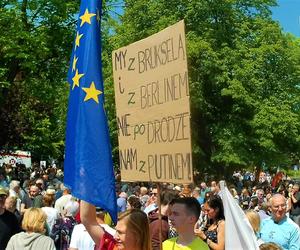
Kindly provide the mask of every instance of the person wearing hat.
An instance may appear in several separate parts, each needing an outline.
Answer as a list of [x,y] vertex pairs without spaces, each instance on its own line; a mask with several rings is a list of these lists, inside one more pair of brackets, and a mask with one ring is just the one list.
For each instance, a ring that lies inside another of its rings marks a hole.
[[15,215],[7,210],[5,208],[5,202],[8,195],[7,191],[2,187],[0,187],[0,250],[4,250],[5,249],[10,238],[15,234],[21,231],[18,221]]

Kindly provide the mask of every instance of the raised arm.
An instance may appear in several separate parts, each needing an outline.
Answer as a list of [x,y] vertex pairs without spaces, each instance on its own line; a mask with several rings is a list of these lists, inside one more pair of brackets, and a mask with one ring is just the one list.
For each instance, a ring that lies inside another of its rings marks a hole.
[[96,211],[95,206],[82,200],[80,203],[80,215],[81,221],[97,246],[100,244],[100,241],[104,234],[104,231],[102,227],[97,223],[96,216]]

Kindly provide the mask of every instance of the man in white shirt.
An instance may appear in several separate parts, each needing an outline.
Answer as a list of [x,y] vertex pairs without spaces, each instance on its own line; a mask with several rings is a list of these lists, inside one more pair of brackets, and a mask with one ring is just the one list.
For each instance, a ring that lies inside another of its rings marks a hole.
[[62,196],[58,199],[56,200],[54,208],[57,209],[61,216],[63,215],[64,208],[67,203],[72,199],[72,197],[70,189],[69,189],[62,184],[61,185],[61,189],[63,192]]
[[77,224],[79,225],[75,225],[75,226],[72,233],[69,250],[94,250],[95,244],[93,240],[89,234],[86,230],[83,224]]

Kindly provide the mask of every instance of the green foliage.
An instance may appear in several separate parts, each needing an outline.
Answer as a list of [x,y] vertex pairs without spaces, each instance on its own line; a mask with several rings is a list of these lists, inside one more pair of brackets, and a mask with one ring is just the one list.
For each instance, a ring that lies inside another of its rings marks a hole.
[[291,177],[291,178],[299,181],[300,179],[300,171],[298,170],[287,170],[286,172],[287,176]]
[[[275,5],[275,0],[145,0],[126,0],[122,2],[115,0],[105,0],[102,22],[103,72],[105,83],[106,107],[113,147],[114,163],[118,166],[118,148],[111,60],[111,55],[113,50],[144,38],[180,20],[185,18],[191,100],[192,126],[192,142],[194,167],[203,172],[222,175],[229,174],[232,169],[258,165],[263,161],[269,166],[291,163],[300,157],[300,40],[288,34],[282,33],[279,25],[271,19],[270,6]],[[79,1],[65,0],[22,0],[8,1],[0,0],[0,148],[17,148],[31,151],[36,159],[59,158],[63,158],[65,125],[68,95],[68,86],[65,82],[74,35]],[[115,6],[124,5],[124,14],[116,18]]]
[[181,0],[167,1],[163,0],[147,1],[143,0],[139,1],[126,0],[124,13],[113,37],[115,48],[123,46],[152,34],[180,20],[185,18],[190,82],[192,124],[193,162],[198,164],[194,166],[200,170],[221,175],[226,175],[235,168],[258,165],[263,161],[269,166],[292,162],[295,158],[299,158],[300,143],[299,139],[300,131],[299,107],[300,89],[299,53],[300,45],[296,38],[282,32],[279,25],[271,19],[270,7],[277,3],[272,0],[257,0],[253,1],[243,0]]
[[23,0],[21,1],[0,1],[0,24],[1,28],[0,49],[0,147],[11,149],[16,148],[30,150],[35,160],[40,160],[42,154],[45,160],[49,157],[62,158],[63,154],[65,123],[68,90],[65,80],[72,46],[75,27],[75,15],[78,11],[80,1],[38,0]]

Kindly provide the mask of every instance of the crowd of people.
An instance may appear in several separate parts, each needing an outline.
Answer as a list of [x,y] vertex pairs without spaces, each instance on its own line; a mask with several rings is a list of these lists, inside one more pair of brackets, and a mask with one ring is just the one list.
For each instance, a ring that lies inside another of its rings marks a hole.
[[[123,183],[120,179],[120,175],[116,174],[116,181],[117,203],[119,215],[118,222],[114,226],[108,213],[102,209],[72,196],[72,191],[63,185],[63,171],[55,167],[27,169],[20,165],[13,167],[9,165],[5,165],[0,168],[0,249],[42,249],[47,250],[57,249],[82,250],[97,249],[154,250],[161,249],[165,250],[188,249],[218,250],[227,249],[225,243],[226,227],[226,220],[220,187],[217,181],[211,180],[208,185],[205,181],[193,184],[177,185],[169,183],[162,183],[159,187],[152,183]],[[243,209],[257,239],[257,244],[260,249],[300,250],[300,199],[299,184],[287,178],[277,178],[262,172],[256,182],[253,172],[235,172],[227,186],[235,202]]]

